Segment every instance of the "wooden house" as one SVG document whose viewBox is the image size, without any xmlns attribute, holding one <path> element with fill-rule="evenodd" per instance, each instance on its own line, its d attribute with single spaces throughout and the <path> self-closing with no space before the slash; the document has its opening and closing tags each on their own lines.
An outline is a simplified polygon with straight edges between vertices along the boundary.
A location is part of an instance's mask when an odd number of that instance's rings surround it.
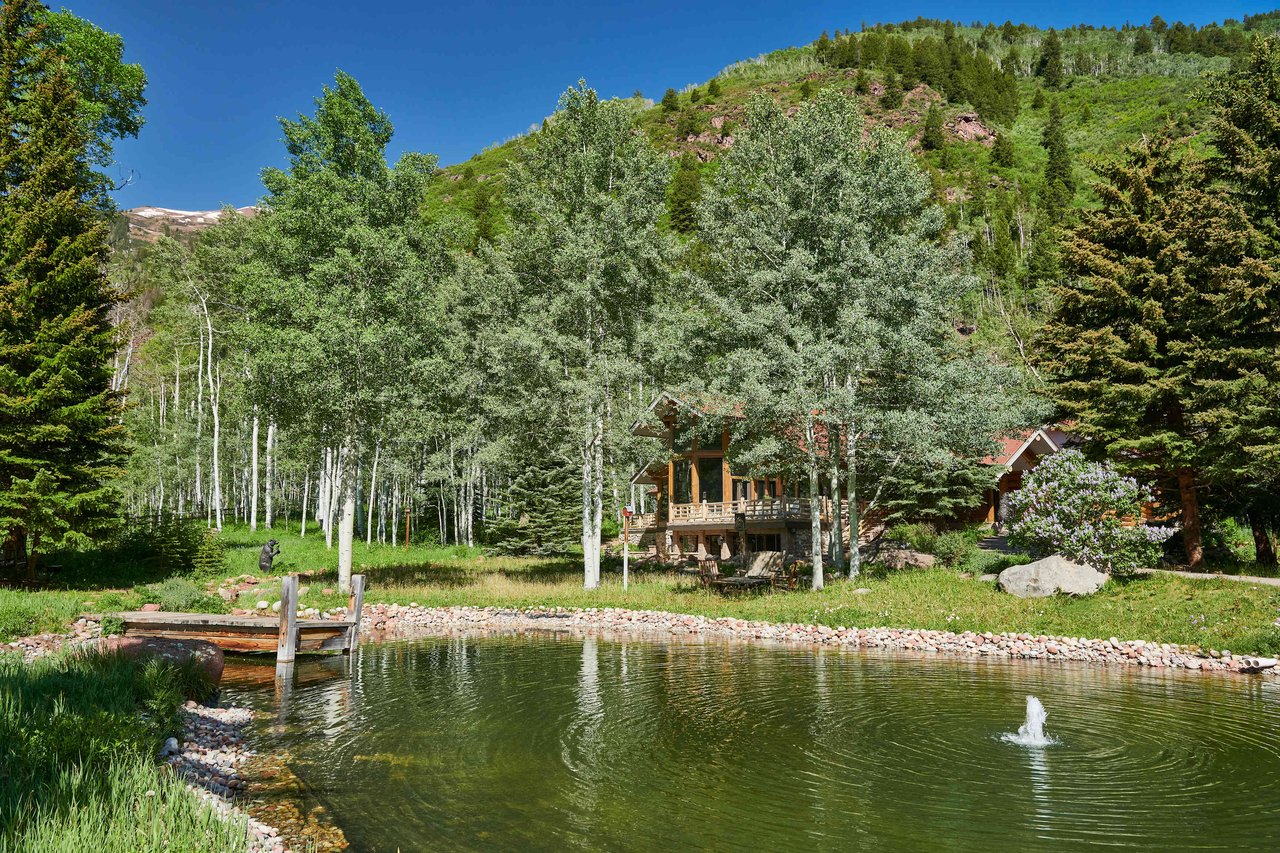
<svg viewBox="0 0 1280 853">
<path fill-rule="evenodd" d="M 668 452 L 663 460 L 649 465 L 632 479 L 632 484 L 647 489 L 655 509 L 632 519 L 633 541 L 662 559 L 734 559 L 745 553 L 782 552 L 790 559 L 807 557 L 811 549 L 811 511 L 820 512 L 824 541 L 829 534 L 834 502 L 824 495 L 814 508 L 807 497 L 801 497 L 799 487 L 777 478 L 754 478 L 733 470 L 727 457 L 731 431 L 679 430 L 681 418 L 697 420 L 713 414 L 718 422 L 741 417 L 732 408 L 685 400 L 664 392 L 649 408 L 661 425 L 655 428 L 643 420 L 632 427 L 634 434 L 663 440 Z M 683 445 L 680 436 L 692 432 L 703 435 Z"/>
<path fill-rule="evenodd" d="M 1007 495 L 1021 487 L 1025 475 L 1043 458 L 1058 452 L 1068 445 L 1069 435 L 1059 428 L 1047 426 L 1035 429 L 1029 429 L 1000 439 L 1000 447 L 996 454 L 984 458 L 983 462 L 1000 470 L 996 486 L 986 491 L 983 502 L 976 510 L 970 520 L 994 524 L 1002 520 L 1002 511 Z"/>
</svg>

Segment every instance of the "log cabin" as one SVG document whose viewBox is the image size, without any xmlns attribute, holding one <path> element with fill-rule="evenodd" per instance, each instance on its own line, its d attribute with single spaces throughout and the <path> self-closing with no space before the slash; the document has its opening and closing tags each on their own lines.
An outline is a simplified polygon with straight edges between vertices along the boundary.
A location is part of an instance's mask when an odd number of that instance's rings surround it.
<svg viewBox="0 0 1280 853">
<path fill-rule="evenodd" d="M 686 399 L 665 391 L 648 407 L 654 418 L 635 422 L 632 434 L 662 440 L 667 453 L 632 477 L 632 485 L 646 491 L 654 510 L 634 516 L 631 521 L 631 543 L 662 560 L 728 560 L 765 551 L 782 552 L 788 560 L 809 558 L 811 547 L 810 513 L 813 508 L 802 487 L 779 478 L 758 478 L 733 470 L 729 460 L 730 428 L 688 439 L 681 438 L 699 430 L 679 430 L 680 418 L 729 422 L 742 416 L 731 404 Z M 985 491 L 979 507 L 956 522 L 997 523 L 1007 494 L 1021 487 L 1023 477 L 1039 460 L 1066 447 L 1070 436 L 1057 427 L 1040 427 L 1000 438 L 997 452 L 982 461 L 998 469 L 996 486 Z M 830 498 L 825 480 L 818 506 L 825 548 L 829 550 L 833 511 L 837 503 Z M 863 544 L 883 531 L 883 525 L 862 513 L 858 542 Z M 846 525 L 842 525 L 842 543 L 847 550 L 850 536 Z M 842 518 L 847 519 L 847 501 L 839 501 Z"/>
</svg>

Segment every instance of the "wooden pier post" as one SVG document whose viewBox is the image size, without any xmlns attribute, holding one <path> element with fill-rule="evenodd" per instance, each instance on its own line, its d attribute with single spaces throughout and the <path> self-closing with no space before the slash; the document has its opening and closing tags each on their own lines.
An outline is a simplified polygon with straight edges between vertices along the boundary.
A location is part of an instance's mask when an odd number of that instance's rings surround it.
<svg viewBox="0 0 1280 853">
<path fill-rule="evenodd" d="M 299 579 L 297 574 L 290 574 L 282 579 L 279 620 L 279 629 L 277 649 L 277 663 L 292 663 L 295 659 L 298 636 L 297 627 L 297 612 Z"/>
<path fill-rule="evenodd" d="M 366 579 L 363 574 L 352 575 L 352 591 L 347 610 L 347 616 L 353 623 L 349 630 L 346 652 L 353 650 L 358 641 Z"/>
</svg>

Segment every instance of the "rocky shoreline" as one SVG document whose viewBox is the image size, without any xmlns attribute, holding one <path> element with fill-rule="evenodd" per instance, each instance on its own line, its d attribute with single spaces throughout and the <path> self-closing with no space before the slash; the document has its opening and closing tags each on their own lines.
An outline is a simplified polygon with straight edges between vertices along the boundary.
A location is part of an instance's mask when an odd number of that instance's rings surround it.
<svg viewBox="0 0 1280 853">
<path fill-rule="evenodd" d="M 1233 673 L 1259 672 L 1275 677 L 1274 661 L 1233 654 L 1230 650 L 1205 650 L 1173 644 L 1111 638 L 1105 640 L 1020 633 L 962 632 L 884 628 L 833 627 L 813 624 L 761 622 L 727 617 L 708 617 L 656 611 L 613 609 L 456 607 L 430 608 L 413 605 L 378 604 L 365 606 L 361 627 L 376 639 L 457 629 L 623 631 L 651 634 L 690 635 L 729 639 L 976 656 Z"/>
</svg>

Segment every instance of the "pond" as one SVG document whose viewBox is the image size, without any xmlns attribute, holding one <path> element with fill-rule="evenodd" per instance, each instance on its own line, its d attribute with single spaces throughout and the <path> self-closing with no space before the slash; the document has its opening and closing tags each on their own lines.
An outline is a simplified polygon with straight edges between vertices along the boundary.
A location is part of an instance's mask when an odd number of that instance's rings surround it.
<svg viewBox="0 0 1280 853">
<path fill-rule="evenodd" d="M 1273 681 L 1099 667 L 661 639 L 609 640 L 580 635 L 474 635 L 362 646 L 349 661 L 333 662 L 327 677 L 300 677 L 287 694 L 230 679 L 224 697 L 268 712 L 256 726 L 259 747 L 280 749 L 313 798 L 342 826 L 354 850 L 870 850 L 1062 850 L 1094 846 L 1149 850 L 1280 850 L 1280 686 Z M 1057 742 L 1039 749 L 1004 741 L 1022 722 L 1027 695 L 1037 695 L 1049 713 L 1045 731 Z"/>
</svg>

